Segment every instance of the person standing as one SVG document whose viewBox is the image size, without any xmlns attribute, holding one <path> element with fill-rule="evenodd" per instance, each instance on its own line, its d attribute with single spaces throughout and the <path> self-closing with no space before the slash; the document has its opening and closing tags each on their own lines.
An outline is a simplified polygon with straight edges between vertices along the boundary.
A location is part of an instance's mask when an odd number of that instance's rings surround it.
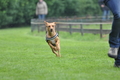
<svg viewBox="0 0 120 80">
<path fill-rule="evenodd" d="M 38 15 L 38 18 L 42 20 L 45 20 L 45 16 L 46 16 L 48 12 L 48 8 L 46 2 L 42 0 L 39 0 L 38 4 L 37 2 L 36 11 L 36 15 Z"/>
<path fill-rule="evenodd" d="M 105 0 L 99 0 L 98 2 L 103 12 L 102 17 L 102 21 L 103 21 L 109 20 L 110 16 L 109 18 L 110 15 L 110 11 L 109 8 L 105 5 L 103 1 Z"/>
<path fill-rule="evenodd" d="M 112 12 L 113 14 L 114 19 L 113 20 L 111 32 L 109 35 L 109 44 L 110 48 L 108 52 L 108 56 L 115 59 L 114 67 L 115 66 L 116 67 L 120 67 L 120 0 L 104 0 L 105 5 L 107 5 Z"/>
</svg>

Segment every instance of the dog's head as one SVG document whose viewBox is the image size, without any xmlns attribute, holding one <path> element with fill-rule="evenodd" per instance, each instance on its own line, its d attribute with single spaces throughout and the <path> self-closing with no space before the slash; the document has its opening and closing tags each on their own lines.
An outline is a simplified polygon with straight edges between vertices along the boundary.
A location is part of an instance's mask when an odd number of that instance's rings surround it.
<svg viewBox="0 0 120 80">
<path fill-rule="evenodd" d="M 54 32 L 55 32 L 55 30 L 56 22 L 49 23 L 45 21 L 44 22 L 46 27 L 46 31 L 51 33 Z"/>
</svg>

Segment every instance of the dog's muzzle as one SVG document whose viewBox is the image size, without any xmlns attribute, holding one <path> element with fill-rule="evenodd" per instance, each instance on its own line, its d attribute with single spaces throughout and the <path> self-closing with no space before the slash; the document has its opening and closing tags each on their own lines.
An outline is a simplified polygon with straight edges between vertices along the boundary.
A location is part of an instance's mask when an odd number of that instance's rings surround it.
<svg viewBox="0 0 120 80">
<path fill-rule="evenodd" d="M 52 30 L 54 29 L 50 29 L 50 32 L 54 31 Z"/>
</svg>

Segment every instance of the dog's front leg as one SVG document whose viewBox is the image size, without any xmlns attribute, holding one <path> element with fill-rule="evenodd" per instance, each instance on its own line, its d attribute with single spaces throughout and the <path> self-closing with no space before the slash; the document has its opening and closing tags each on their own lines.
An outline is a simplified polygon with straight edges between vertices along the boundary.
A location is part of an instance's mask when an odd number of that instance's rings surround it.
<svg viewBox="0 0 120 80">
<path fill-rule="evenodd" d="M 56 47 L 55 47 L 50 43 L 48 41 L 48 44 L 50 47 L 53 53 L 57 56 L 58 56 L 58 53 L 56 51 Z"/>
<path fill-rule="evenodd" d="M 57 40 L 56 45 L 56 49 L 59 50 L 60 50 L 60 42 L 61 41 Z"/>
<path fill-rule="evenodd" d="M 56 47 L 54 46 L 50 43 L 47 44 L 52 48 L 52 49 L 56 51 Z"/>
<path fill-rule="evenodd" d="M 61 57 L 60 50 L 60 40 L 58 39 L 56 43 L 56 47 L 58 54 L 59 57 Z"/>
</svg>

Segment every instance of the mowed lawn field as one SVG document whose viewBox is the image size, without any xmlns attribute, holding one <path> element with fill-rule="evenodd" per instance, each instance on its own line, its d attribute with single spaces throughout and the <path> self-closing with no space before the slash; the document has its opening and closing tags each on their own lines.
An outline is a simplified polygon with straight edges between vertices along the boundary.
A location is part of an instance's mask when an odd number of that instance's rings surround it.
<svg viewBox="0 0 120 80">
<path fill-rule="evenodd" d="M 84 36 L 81 36 L 80 33 L 73 33 L 71 36 L 69 33 L 65 32 L 60 32 L 59 37 L 60 35 L 61 45 L 61 53 L 62 57 L 60 58 L 56 57 L 52 52 L 50 48 L 47 44 L 45 40 L 45 30 L 44 32 L 36 33 L 38 32 L 31 33 L 30 31 L 30 27 L 23 27 L 21 28 L 1 29 L 0 32 L 0 80 L 119 80 L 120 78 L 120 69 L 118 68 L 113 67 L 114 61 L 114 59 L 108 58 L 107 54 L 109 47 L 107 40 L 108 42 L 108 35 L 104 35 L 104 38 L 102 39 L 99 38 L 99 34 L 93 35 L 95 34 L 84 34 Z"/>
</svg>

